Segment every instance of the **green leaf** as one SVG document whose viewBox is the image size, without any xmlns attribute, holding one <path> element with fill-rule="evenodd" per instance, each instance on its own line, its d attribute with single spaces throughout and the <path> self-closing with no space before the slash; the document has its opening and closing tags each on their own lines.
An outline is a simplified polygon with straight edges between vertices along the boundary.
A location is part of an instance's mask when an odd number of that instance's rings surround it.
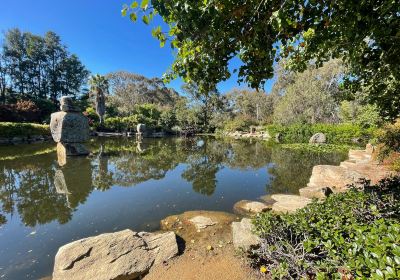
<svg viewBox="0 0 400 280">
<path fill-rule="evenodd" d="M 149 18 L 145 15 L 143 15 L 142 20 L 147 26 L 149 23 Z"/>
<path fill-rule="evenodd" d="M 130 15 L 130 19 L 132 22 L 136 22 L 137 18 L 136 12 L 135 14 L 133 11 Z"/>
<path fill-rule="evenodd" d="M 139 5 L 137 1 L 135 1 L 131 3 L 130 7 L 133 9 L 137 8 Z"/>
<path fill-rule="evenodd" d="M 121 11 L 122 16 L 125 17 L 127 14 L 127 8 L 123 8 Z"/>
<path fill-rule="evenodd" d="M 146 10 L 148 6 L 148 2 L 150 1 L 146 0 L 142 0 L 140 7 L 141 9 Z"/>
</svg>

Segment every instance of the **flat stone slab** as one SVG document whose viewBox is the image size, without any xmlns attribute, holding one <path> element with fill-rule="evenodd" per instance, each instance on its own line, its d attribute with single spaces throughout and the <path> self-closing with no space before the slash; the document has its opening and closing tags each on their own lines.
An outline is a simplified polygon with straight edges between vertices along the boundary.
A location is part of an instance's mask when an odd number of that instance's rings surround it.
<svg viewBox="0 0 400 280">
<path fill-rule="evenodd" d="M 196 216 L 188 221 L 194 224 L 197 229 L 203 229 L 208 227 L 217 224 L 217 222 L 214 222 L 211 218 L 203 216 Z"/>
<path fill-rule="evenodd" d="M 271 198 L 278 202 L 274 203 L 271 210 L 277 213 L 292 213 L 299 209 L 303 208 L 313 201 L 312 200 L 298 195 L 276 194 L 277 195 L 272 195 Z"/>
<path fill-rule="evenodd" d="M 348 155 L 350 160 L 354 161 L 358 163 L 367 163 L 371 161 L 372 160 L 372 156 L 370 152 L 367 150 L 349 150 L 349 154 Z"/>
<path fill-rule="evenodd" d="M 263 212 L 271 209 L 271 205 L 267 205 L 267 204 L 262 202 L 245 200 L 241 200 L 235 204 L 233 208 L 236 213 L 245 215 L 248 214 L 255 214 Z"/>
<path fill-rule="evenodd" d="M 134 279 L 148 272 L 150 268 L 153 264 L 168 260 L 178 254 L 178 248 L 175 235 L 173 232 L 157 234 L 149 233 L 138 233 L 128 229 L 119 232 L 103 234 L 78 240 L 63 246 L 58 250 L 55 260 L 53 275 L 53 280 L 81 280 L 94 279 L 105 280 L 118 279 L 123 280 Z"/>
<path fill-rule="evenodd" d="M 257 235 L 253 233 L 254 227 L 250 219 L 246 218 L 244 218 L 239 222 L 233 222 L 232 224 L 232 228 L 233 244 L 236 250 L 237 249 L 243 249 L 244 251 L 248 251 L 252 246 L 256 246 L 260 243 L 260 239 Z"/>
</svg>

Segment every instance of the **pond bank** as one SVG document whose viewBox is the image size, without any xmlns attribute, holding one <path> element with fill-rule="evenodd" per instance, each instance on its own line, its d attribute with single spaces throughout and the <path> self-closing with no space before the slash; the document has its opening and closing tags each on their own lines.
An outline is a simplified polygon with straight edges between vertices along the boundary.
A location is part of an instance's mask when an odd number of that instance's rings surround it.
<svg viewBox="0 0 400 280">
<path fill-rule="evenodd" d="M 253 279 L 259 279 L 264 276 L 246 266 L 246 260 L 238 258 L 235 249 L 239 247 L 241 238 L 237 238 L 237 243 L 232 236 L 232 224 L 238 225 L 239 216 L 223 212 L 203 211 L 189 211 L 182 214 L 167 217 L 160 222 L 162 230 L 175 233 L 185 246 L 181 255 L 167 262 L 152 267 L 143 279 Z M 357 176 L 345 176 L 346 179 L 352 178 L 354 183 L 362 177 L 370 179 L 377 180 L 382 176 L 390 175 L 389 171 L 372 160 L 373 149 L 368 146 L 366 150 L 349 150 L 349 159 L 341 163 L 339 167 L 348 169 L 349 174 L 359 171 Z M 249 216 L 254 215 L 254 209 L 260 209 L 260 211 L 267 211 L 271 208 L 276 212 L 292 212 L 305 206 L 311 201 L 308 196 L 279 194 L 262 198 L 268 201 L 273 201 L 272 207 L 256 207 L 251 203 Z M 318 195 L 313 197 L 318 197 L 322 194 L 326 195 L 330 193 L 325 188 L 329 188 L 333 192 L 341 192 L 346 190 L 346 186 L 337 187 L 338 180 L 321 182 L 315 179 L 316 175 L 325 178 L 332 178 L 322 174 L 325 172 L 335 174 L 331 170 L 336 170 L 338 166 L 325 165 L 323 168 L 315 166 L 307 188 L 313 187 Z M 370 172 L 360 172 L 371 170 L 383 172 L 374 172 L 371 179 Z M 242 204 L 247 206 L 251 201 Z M 251 234 L 250 226 L 247 232 Z M 237 226 L 233 228 L 244 229 Z M 320 182 L 319 186 L 316 182 Z"/>
</svg>

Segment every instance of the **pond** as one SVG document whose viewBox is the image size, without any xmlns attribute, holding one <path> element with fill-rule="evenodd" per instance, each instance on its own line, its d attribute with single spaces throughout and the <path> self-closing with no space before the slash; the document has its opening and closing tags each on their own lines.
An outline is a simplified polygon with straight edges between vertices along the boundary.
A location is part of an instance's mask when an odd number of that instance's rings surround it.
<svg viewBox="0 0 400 280">
<path fill-rule="evenodd" d="M 250 140 L 216 139 L 209 136 L 187 139 L 176 138 L 156 139 L 145 139 L 139 144 L 133 139 L 94 139 L 88 144 L 93 154 L 88 157 L 68 158 L 66 165 L 59 166 L 54 143 L 8 146 L 0 147 L 0 279 L 37 279 L 51 274 L 55 255 L 59 247 L 74 240 L 97 234 L 130 228 L 136 231 L 153 231 L 159 229 L 159 221 L 167 216 L 190 210 L 214 210 L 232 212 L 233 205 L 238 201 L 244 199 L 254 200 L 265 194 L 282 193 L 297 193 L 299 188 L 307 184 L 313 166 L 319 164 L 337 164 L 346 158 L 346 153 L 333 153 L 323 154 L 282 148 L 278 145 L 269 145 L 261 141 Z"/>
</svg>

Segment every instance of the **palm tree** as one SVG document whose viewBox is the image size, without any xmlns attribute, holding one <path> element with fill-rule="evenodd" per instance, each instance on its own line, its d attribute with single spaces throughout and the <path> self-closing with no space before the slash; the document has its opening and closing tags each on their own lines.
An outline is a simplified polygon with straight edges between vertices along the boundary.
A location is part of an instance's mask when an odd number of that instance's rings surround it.
<svg viewBox="0 0 400 280">
<path fill-rule="evenodd" d="M 95 96 L 96 110 L 100 120 L 100 125 L 103 125 L 104 120 L 103 117 L 105 113 L 105 94 L 108 94 L 109 90 L 109 86 L 108 79 L 104 76 L 97 74 L 95 75 L 90 77 L 89 81 L 90 87 L 90 94 Z"/>
</svg>

